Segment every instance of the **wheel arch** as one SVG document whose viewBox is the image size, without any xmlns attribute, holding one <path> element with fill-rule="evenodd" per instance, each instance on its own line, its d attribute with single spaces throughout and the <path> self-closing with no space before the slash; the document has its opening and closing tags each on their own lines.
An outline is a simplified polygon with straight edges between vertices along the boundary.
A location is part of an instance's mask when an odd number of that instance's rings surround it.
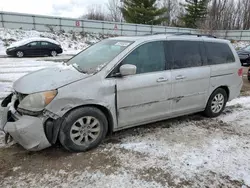
<svg viewBox="0 0 250 188">
<path fill-rule="evenodd" d="M 92 107 L 99 109 L 106 117 L 108 122 L 108 134 L 111 134 L 113 132 L 114 126 L 114 120 L 112 114 L 108 108 L 102 105 L 98 104 L 86 104 L 78 106 L 77 106 L 71 109 L 65 113 L 63 117 L 64 117 L 68 114 L 74 110 L 79 109 L 77 108 Z"/>
<path fill-rule="evenodd" d="M 229 87 L 225 85 L 224 85 L 217 87 L 214 89 L 213 90 L 208 97 L 206 101 L 206 106 L 211 96 L 216 90 L 220 88 L 225 90 L 227 95 L 227 101 L 229 99 L 230 93 Z"/>
<path fill-rule="evenodd" d="M 227 101 L 229 99 L 230 93 L 229 87 L 224 85 L 225 86 L 221 86 L 215 89 L 214 91 L 217 89 L 221 88 L 225 90 L 227 94 Z"/>
<path fill-rule="evenodd" d="M 85 107 L 93 107 L 98 109 L 104 114 L 107 119 L 108 123 L 108 130 L 107 134 L 109 135 L 112 134 L 112 133 L 114 129 L 114 120 L 112 114 L 110 110 L 104 106 L 97 104 L 85 104 L 83 105 L 77 106 L 69 110 L 61 117 L 55 120 L 48 118 L 44 124 L 44 129 L 47 139 L 49 135 L 50 137 L 49 141 L 51 144 L 55 144 L 58 141 L 59 137 L 59 131 L 60 133 L 62 123 L 65 119 L 64 117 L 66 116 L 74 110 Z M 48 128 L 46 131 L 46 124 L 47 120 L 52 120 L 54 123 L 51 129 L 49 130 Z"/>
</svg>

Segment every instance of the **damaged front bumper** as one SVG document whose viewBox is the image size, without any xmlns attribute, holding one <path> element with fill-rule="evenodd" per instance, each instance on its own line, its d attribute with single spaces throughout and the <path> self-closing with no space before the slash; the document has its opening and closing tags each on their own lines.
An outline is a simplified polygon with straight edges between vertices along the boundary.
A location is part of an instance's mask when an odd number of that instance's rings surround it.
<svg viewBox="0 0 250 188">
<path fill-rule="evenodd" d="M 7 106 L 3 105 L 1 105 L 6 107 L 1 107 L 2 109 L 2 116 L 0 124 L 0 130 L 4 131 L 6 133 L 4 134 L 9 134 L 14 140 L 26 149 L 32 151 L 38 151 L 48 147 L 51 146 L 51 145 L 46 136 L 44 130 L 44 126 L 43 126 L 46 119 L 46 118 L 42 116 L 43 115 L 37 117 L 26 115 L 20 115 L 14 108 L 15 99 L 11 99 L 13 100 L 9 102 Z"/>
</svg>

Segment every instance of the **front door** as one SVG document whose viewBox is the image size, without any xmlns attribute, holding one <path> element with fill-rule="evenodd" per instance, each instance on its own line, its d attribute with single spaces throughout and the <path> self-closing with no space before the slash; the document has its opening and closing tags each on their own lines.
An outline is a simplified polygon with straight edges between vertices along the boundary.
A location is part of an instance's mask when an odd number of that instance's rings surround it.
<svg viewBox="0 0 250 188">
<path fill-rule="evenodd" d="M 25 50 L 24 51 L 25 55 L 32 56 L 37 56 L 41 55 L 41 47 L 40 42 L 36 41 L 34 42 L 32 42 L 30 43 L 25 46 Z"/>
<path fill-rule="evenodd" d="M 172 60 L 173 58 L 172 67 L 172 90 L 173 110 L 173 114 L 178 114 L 178 115 L 190 113 L 205 108 L 206 102 L 206 97 L 208 92 L 210 80 L 210 66 L 203 66 L 203 61 L 205 60 L 203 54 L 205 53 L 204 50 L 203 42 L 197 41 L 169 41 L 168 45 L 170 45 L 172 49 Z"/>
<path fill-rule="evenodd" d="M 122 62 L 122 64 L 131 64 L 136 65 L 137 69 L 136 75 L 127 76 L 120 78 L 116 78 L 117 90 L 117 99 L 118 121 L 118 127 L 132 126 L 146 122 L 157 120 L 167 116 L 167 115 L 171 113 L 171 101 L 167 99 L 169 99 L 171 95 L 171 71 L 166 69 L 166 62 L 164 49 L 164 45 L 162 41 L 156 41 L 152 42 L 146 43 L 137 48 L 125 58 Z"/>
</svg>

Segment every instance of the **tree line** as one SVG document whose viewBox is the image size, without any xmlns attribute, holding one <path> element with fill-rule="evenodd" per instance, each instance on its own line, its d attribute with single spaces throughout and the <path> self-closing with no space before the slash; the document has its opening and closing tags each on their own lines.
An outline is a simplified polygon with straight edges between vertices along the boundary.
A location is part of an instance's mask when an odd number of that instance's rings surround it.
<svg viewBox="0 0 250 188">
<path fill-rule="evenodd" d="M 140 24 L 159 25 L 178 27 L 196 28 L 206 30 L 214 30 L 245 29 L 250 29 L 250 0 L 109 0 L 105 7 L 99 6 L 93 6 L 88 9 L 88 13 L 82 16 L 82 18 L 96 20 L 115 21 Z"/>
</svg>

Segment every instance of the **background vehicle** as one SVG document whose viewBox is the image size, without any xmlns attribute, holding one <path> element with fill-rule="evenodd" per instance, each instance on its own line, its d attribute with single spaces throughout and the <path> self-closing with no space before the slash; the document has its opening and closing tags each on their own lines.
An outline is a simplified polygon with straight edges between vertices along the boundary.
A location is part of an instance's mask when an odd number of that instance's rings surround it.
<svg viewBox="0 0 250 188">
<path fill-rule="evenodd" d="M 15 140 L 28 150 L 40 150 L 56 143 L 58 139 L 65 148 L 71 151 L 86 151 L 99 145 L 107 133 L 166 119 L 198 112 L 202 112 L 209 117 L 218 117 L 224 109 L 227 102 L 239 96 L 242 85 L 242 69 L 238 55 L 229 41 L 207 37 L 172 35 L 152 35 L 154 36 L 130 37 L 119 37 L 104 40 L 84 50 L 68 61 L 68 67 L 47 69 L 43 69 L 27 75 L 16 81 L 13 86 L 15 92 L 3 100 L 2 105 L 5 110 L 3 119 L 0 128 L 11 135 Z"/>
<path fill-rule="evenodd" d="M 45 56 L 43 55 L 55 56 L 63 52 L 61 45 L 56 41 L 48 38 L 31 38 L 27 39 L 17 42 L 14 43 L 6 49 L 6 54 L 12 56 L 20 57 L 27 56 Z"/>
<path fill-rule="evenodd" d="M 249 66 L 247 74 L 249 82 L 250 80 L 250 68 Z"/>
<path fill-rule="evenodd" d="M 237 51 L 237 53 L 239 56 L 242 66 L 250 66 L 250 45 L 248 46 L 247 46 Z"/>
</svg>

